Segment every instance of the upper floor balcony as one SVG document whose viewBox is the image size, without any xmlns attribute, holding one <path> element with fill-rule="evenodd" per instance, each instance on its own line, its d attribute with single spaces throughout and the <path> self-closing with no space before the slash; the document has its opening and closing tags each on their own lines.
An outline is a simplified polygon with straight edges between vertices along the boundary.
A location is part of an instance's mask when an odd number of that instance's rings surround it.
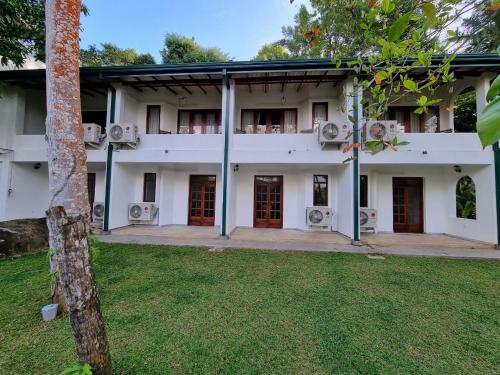
<svg viewBox="0 0 500 375">
<path fill-rule="evenodd" d="M 341 164 L 347 157 L 340 147 L 322 147 L 318 139 L 317 126 L 321 119 L 345 124 L 353 102 L 348 94 L 351 81 L 344 75 L 326 71 L 315 72 L 288 72 L 236 74 L 231 77 L 229 91 L 222 83 L 222 75 L 202 74 L 197 76 L 127 77 L 111 83 L 116 90 L 114 106 L 111 105 L 111 88 L 88 89 L 82 86 L 82 121 L 101 124 L 103 134 L 115 123 L 135 124 L 138 128 L 139 142 L 133 147 L 115 147 L 114 160 L 124 162 L 222 163 L 224 152 L 224 130 L 226 113 L 229 121 L 229 160 L 234 163 L 290 163 Z M 491 153 L 482 149 L 475 133 L 458 133 L 467 130 L 456 125 L 452 109 L 457 97 L 453 95 L 444 96 L 443 104 L 422 115 L 415 114 L 412 100 L 398 100 L 389 108 L 386 117 L 399 123 L 402 131 L 397 137 L 410 143 L 396 152 L 385 152 L 374 156 L 362 151 L 360 156 L 362 163 L 399 163 L 403 164 L 424 163 L 488 164 L 492 162 Z M 46 161 L 45 122 L 45 95 L 42 89 L 19 89 L 13 105 L 5 108 L 15 108 L 1 127 L 13 130 L 7 148 L 14 150 L 14 159 L 22 161 Z M 455 92 L 462 93 L 467 86 L 476 88 L 474 101 L 479 112 L 484 91 L 481 87 L 483 77 L 470 77 L 459 82 Z M 88 161 L 106 161 L 106 139 L 100 147 L 88 149 Z"/>
</svg>

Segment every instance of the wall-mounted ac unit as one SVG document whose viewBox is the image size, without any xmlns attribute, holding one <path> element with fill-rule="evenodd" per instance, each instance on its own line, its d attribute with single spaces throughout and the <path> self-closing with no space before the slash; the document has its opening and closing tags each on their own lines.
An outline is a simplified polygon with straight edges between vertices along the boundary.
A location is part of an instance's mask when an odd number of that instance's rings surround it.
<svg viewBox="0 0 500 375">
<path fill-rule="evenodd" d="M 138 129 L 136 125 L 129 123 L 117 123 L 109 126 L 108 132 L 108 136 L 110 143 L 119 144 L 125 144 L 132 147 L 135 147 L 139 141 L 138 133 Z"/>
<path fill-rule="evenodd" d="M 134 221 L 149 221 L 153 220 L 155 216 L 157 211 L 156 207 L 154 203 L 131 203 L 128 207 L 128 214 L 129 220 Z"/>
<path fill-rule="evenodd" d="M 366 127 L 366 141 L 378 140 L 378 139 L 382 138 L 382 139 L 391 141 L 397 136 L 398 132 L 398 122 L 391 120 L 374 120 L 372 121 L 368 121 Z"/>
<path fill-rule="evenodd" d="M 360 224 L 361 230 L 371 230 L 376 231 L 377 227 L 377 212 L 375 209 L 361 208 L 360 211 Z"/>
<path fill-rule="evenodd" d="M 85 144 L 95 147 L 97 147 L 100 145 L 102 137 L 101 134 L 101 126 L 94 123 L 85 123 L 83 124 L 84 130 L 84 140 Z"/>
<path fill-rule="evenodd" d="M 94 222 L 98 221 L 102 221 L 104 217 L 104 209 L 105 211 L 104 203 L 102 202 L 94 202 L 93 205 L 92 215 L 93 219 Z"/>
<path fill-rule="evenodd" d="M 331 218 L 333 214 L 331 208 L 327 207 L 306 207 L 306 221 L 307 225 L 312 226 L 319 226 L 326 227 L 331 224 Z"/>
<path fill-rule="evenodd" d="M 346 122 L 348 121 L 343 122 L 323 121 L 319 121 L 319 127 L 318 138 L 321 145 L 338 143 L 350 143 L 348 138 L 351 132 L 351 125 Z"/>
</svg>

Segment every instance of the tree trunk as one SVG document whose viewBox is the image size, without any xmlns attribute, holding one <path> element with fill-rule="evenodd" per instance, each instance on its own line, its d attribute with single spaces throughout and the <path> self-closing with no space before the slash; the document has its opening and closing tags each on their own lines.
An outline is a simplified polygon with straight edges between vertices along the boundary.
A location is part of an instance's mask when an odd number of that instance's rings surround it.
<svg viewBox="0 0 500 375">
<path fill-rule="evenodd" d="M 50 247 L 54 253 L 51 263 L 51 272 L 57 272 L 61 289 L 63 293 L 75 340 L 79 361 L 92 365 L 94 375 L 111 375 L 111 363 L 103 318 L 102 318 L 87 234 L 90 227 L 90 211 L 87 188 L 86 152 L 83 140 L 83 129 L 81 117 L 79 80 L 79 36 L 81 0 L 46 0 L 46 59 L 47 117 L 46 122 L 48 142 L 49 192 L 49 209 L 47 213 Z M 56 286 L 54 298 L 61 299 Z"/>
</svg>

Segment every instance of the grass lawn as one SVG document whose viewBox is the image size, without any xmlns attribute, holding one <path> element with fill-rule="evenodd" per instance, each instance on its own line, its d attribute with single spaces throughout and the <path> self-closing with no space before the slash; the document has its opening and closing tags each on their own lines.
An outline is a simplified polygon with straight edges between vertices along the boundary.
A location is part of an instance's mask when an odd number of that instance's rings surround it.
<svg viewBox="0 0 500 375">
<path fill-rule="evenodd" d="M 236 373 L 311 374 L 500 374 L 500 261 L 491 261 L 398 257 L 388 257 L 384 260 L 370 260 L 365 256 L 348 254 L 227 250 L 218 254 L 192 248 L 103 244 L 96 268 L 115 374 L 232 374 Z M 56 374 L 76 361 L 69 322 L 66 318 L 49 323 L 42 323 L 39 310 L 47 301 L 50 279 L 44 254 L 0 261 L 0 374 Z"/>
</svg>

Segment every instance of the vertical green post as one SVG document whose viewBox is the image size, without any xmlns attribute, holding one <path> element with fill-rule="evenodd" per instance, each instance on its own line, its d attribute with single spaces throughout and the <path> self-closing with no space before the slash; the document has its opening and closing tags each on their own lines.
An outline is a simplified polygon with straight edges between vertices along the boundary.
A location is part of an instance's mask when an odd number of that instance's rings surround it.
<svg viewBox="0 0 500 375">
<path fill-rule="evenodd" d="M 360 227 L 359 220 L 360 216 L 359 207 L 360 174 L 359 165 L 359 148 L 353 147 L 353 211 L 353 237 L 351 243 L 354 245 L 360 245 Z M 359 107 L 358 86 L 356 82 L 353 87 L 353 144 L 359 143 Z"/>
<path fill-rule="evenodd" d="M 229 174 L 228 166 L 229 162 L 228 158 L 229 138 L 229 128 L 230 120 L 229 122 L 230 110 L 230 85 L 229 80 L 226 69 L 223 70 L 224 81 L 224 85 L 226 89 L 225 93 L 225 110 L 224 133 L 224 149 L 223 172 L 223 191 L 222 212 L 221 235 L 221 239 L 228 239 L 227 228 L 227 200 L 228 178 L 228 172 Z"/>
<path fill-rule="evenodd" d="M 107 149 L 106 171 L 105 192 L 104 210 L 103 227 L 103 232 L 109 232 L 109 209 L 110 203 L 111 181 L 112 158 L 113 154 L 113 145 L 108 142 Z M 116 89 L 111 87 L 110 119 L 109 126 L 115 122 L 115 113 L 116 93 Z"/>
<path fill-rule="evenodd" d="M 494 159 L 495 176 L 496 198 L 496 208 L 497 230 L 497 246 L 500 246 L 500 149 L 499 142 L 497 142 L 493 145 Z"/>
</svg>

